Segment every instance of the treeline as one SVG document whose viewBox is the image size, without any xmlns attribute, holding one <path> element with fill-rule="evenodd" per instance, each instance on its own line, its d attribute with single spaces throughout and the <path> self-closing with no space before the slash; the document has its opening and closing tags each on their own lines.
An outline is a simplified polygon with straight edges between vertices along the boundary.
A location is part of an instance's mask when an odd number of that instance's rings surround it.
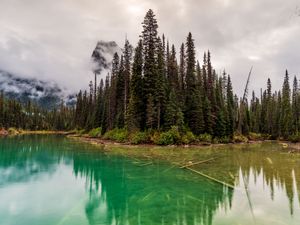
<svg viewBox="0 0 300 225">
<path fill-rule="evenodd" d="M 196 136 L 204 134 L 216 139 L 225 141 L 232 140 L 236 134 L 242 134 L 253 138 L 274 139 L 281 137 L 285 139 L 292 138 L 300 139 L 298 134 L 300 127 L 300 99 L 298 82 L 296 76 L 294 79 L 292 92 L 289 83 L 289 75 L 286 70 L 283 86 L 281 91 L 272 92 L 270 78 L 267 82 L 267 89 L 261 92 L 258 98 L 253 91 L 251 102 L 244 98 L 240 99 L 233 93 L 231 79 L 225 71 L 221 74 L 217 74 L 211 63 L 211 55 L 209 51 L 205 52 L 202 63 L 196 60 L 194 41 L 190 32 L 177 53 L 174 45 L 171 45 L 164 35 L 158 36 L 158 25 L 153 11 L 149 9 L 142 24 L 143 28 L 138 44 L 134 49 L 126 39 L 122 55 L 114 54 L 111 73 L 97 85 L 96 78 L 94 83 L 90 82 L 90 91 L 80 91 L 77 97 L 77 103 L 74 118 L 75 128 L 89 130 L 100 127 L 103 134 L 114 129 L 124 129 L 130 133 L 141 131 L 155 131 L 163 132 L 175 127 L 178 132 L 182 133 L 191 132 Z"/>
<path fill-rule="evenodd" d="M 101 80 L 99 87 L 91 82 L 89 91 L 79 92 L 77 96 L 77 102 L 75 114 L 75 124 L 77 128 L 89 130 L 96 127 L 101 127 L 103 133 L 116 128 L 124 128 L 130 132 L 150 130 L 167 131 L 174 125 L 181 131 L 189 130 L 197 135 L 206 133 L 215 137 L 232 137 L 237 125 L 236 121 L 238 112 L 238 100 L 233 94 L 230 76 L 225 73 L 218 75 L 212 65 L 210 52 L 205 52 L 202 65 L 196 59 L 194 41 L 190 32 L 185 42 L 180 47 L 178 60 L 175 46 L 169 44 L 164 35 L 160 37 L 157 32 L 158 27 L 153 10 L 148 10 L 143 22 L 143 30 L 135 50 L 126 39 L 122 55 L 115 54 L 112 63 L 112 70 L 105 80 Z"/>
<path fill-rule="evenodd" d="M 38 106 L 33 101 L 29 101 L 25 104 L 23 104 L 18 101 L 14 99 L 6 98 L 2 91 L 0 94 L 0 128 L 4 128 L 7 129 L 13 127 L 13 128 L 29 130 L 64 130 L 73 128 L 72 122 L 73 118 L 73 109 L 67 107 L 62 103 L 59 108 L 54 110 L 48 111 Z"/>
<path fill-rule="evenodd" d="M 286 71 L 283 84 L 281 91 L 272 92 L 272 87 L 270 78 L 267 81 L 267 89 L 261 92 L 260 97 L 257 97 L 253 91 L 250 105 L 247 103 L 242 107 L 245 120 L 244 120 L 242 133 L 247 134 L 251 132 L 259 133 L 268 135 L 272 139 L 280 137 L 285 139 L 290 138 L 295 138 L 299 139 L 300 123 L 300 97 L 298 80 L 296 75 L 293 80 L 292 90 L 291 90 L 288 71 Z"/>
<path fill-rule="evenodd" d="M 158 35 L 158 25 L 153 11 L 149 9 L 142 24 L 143 28 L 138 45 L 134 48 L 126 39 L 122 54 L 114 54 L 111 73 L 98 83 L 96 73 L 94 82 L 90 82 L 88 91 L 80 91 L 77 95 L 77 102 L 75 108 L 66 106 L 62 103 L 56 110 L 46 111 L 31 103 L 23 105 L 14 100 L 5 99 L 2 94 L 0 100 L 0 127 L 14 127 L 33 130 L 41 129 L 56 130 L 80 130 L 80 132 L 91 132 L 92 136 L 97 136 L 124 141 L 136 134 L 134 143 L 144 142 L 163 143 L 189 143 L 199 141 L 214 142 L 246 141 L 242 135 L 247 136 L 251 139 L 290 139 L 294 141 L 300 141 L 300 97 L 298 81 L 295 76 L 291 90 L 289 82 L 289 75 L 287 71 L 284 80 L 282 90 L 273 92 L 268 78 L 266 91 L 261 90 L 260 96 L 256 96 L 254 92 L 249 103 L 247 96 L 240 99 L 234 95 L 230 76 L 224 71 L 219 75 L 212 65 L 210 51 L 205 52 L 201 63 L 196 59 L 194 38 L 190 32 L 177 53 L 175 46 L 169 43 L 167 37 Z"/>
</svg>

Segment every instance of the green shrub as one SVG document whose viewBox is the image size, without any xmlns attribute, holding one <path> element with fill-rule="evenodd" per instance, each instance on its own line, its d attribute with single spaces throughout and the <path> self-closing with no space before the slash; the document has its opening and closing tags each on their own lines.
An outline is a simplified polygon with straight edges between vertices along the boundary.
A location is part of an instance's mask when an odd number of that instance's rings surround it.
<svg viewBox="0 0 300 225">
<path fill-rule="evenodd" d="M 212 143 L 212 136 L 210 134 L 204 133 L 206 134 L 200 134 L 198 137 L 199 141 L 201 142 L 208 143 Z"/>
<path fill-rule="evenodd" d="M 150 139 L 148 133 L 146 132 L 136 132 L 131 135 L 130 136 L 130 143 L 133 144 L 141 144 L 148 143 Z"/>
<path fill-rule="evenodd" d="M 85 132 L 85 129 L 80 129 L 82 130 L 76 130 L 76 134 L 81 135 L 85 134 L 86 130 Z"/>
<path fill-rule="evenodd" d="M 8 134 L 11 135 L 15 135 L 19 134 L 19 131 L 15 128 L 9 128 L 8 130 Z"/>
<path fill-rule="evenodd" d="M 249 140 L 255 141 L 264 140 L 264 136 L 263 138 L 262 134 L 250 132 L 248 136 Z"/>
<path fill-rule="evenodd" d="M 160 145 L 166 145 L 179 144 L 180 142 L 180 134 L 177 126 L 172 126 L 170 130 L 166 132 L 163 132 L 159 134 L 159 137 L 155 137 L 154 139 L 154 143 Z"/>
<path fill-rule="evenodd" d="M 228 137 L 216 137 L 213 139 L 213 143 L 216 144 L 225 144 L 230 143 L 230 138 Z"/>
<path fill-rule="evenodd" d="M 248 138 L 243 135 L 239 134 L 235 133 L 237 134 L 234 134 L 233 138 L 233 142 L 238 143 L 243 143 L 248 142 Z"/>
<path fill-rule="evenodd" d="M 273 135 L 267 134 L 262 134 L 262 140 L 271 140 L 275 138 L 271 136 Z"/>
<path fill-rule="evenodd" d="M 96 138 L 96 137 L 100 137 L 102 132 L 102 128 L 100 127 L 96 128 L 95 128 L 89 131 L 88 135 L 91 137 Z"/>
<path fill-rule="evenodd" d="M 300 142 L 300 133 L 295 134 L 291 135 L 288 137 L 288 141 L 290 141 L 294 143 Z"/>
<path fill-rule="evenodd" d="M 194 134 L 190 131 L 188 131 L 182 136 L 181 141 L 182 143 L 187 144 L 195 143 L 197 140 L 197 139 Z"/>
<path fill-rule="evenodd" d="M 157 132 L 151 133 L 150 140 L 152 143 L 157 144 L 158 144 L 160 137 L 160 133 L 156 131 Z"/>
<path fill-rule="evenodd" d="M 125 142 L 127 140 L 128 132 L 124 129 L 120 129 L 116 128 L 114 129 L 109 131 L 104 134 L 103 138 L 106 139 L 115 141 L 120 142 Z"/>
</svg>

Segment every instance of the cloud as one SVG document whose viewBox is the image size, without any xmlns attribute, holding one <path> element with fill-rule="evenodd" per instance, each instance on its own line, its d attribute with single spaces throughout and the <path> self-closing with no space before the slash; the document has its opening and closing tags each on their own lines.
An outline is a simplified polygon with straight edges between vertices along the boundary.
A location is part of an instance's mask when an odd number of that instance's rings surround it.
<svg viewBox="0 0 300 225">
<path fill-rule="evenodd" d="M 250 67 L 254 65 L 251 87 L 257 91 L 265 86 L 268 76 L 273 80 L 273 87 L 277 89 L 281 87 L 285 69 L 289 69 L 291 75 L 299 74 L 300 66 L 298 62 L 300 46 L 298 39 L 300 32 L 299 3 L 295 0 L 288 1 L 283 4 L 281 0 L 252 0 L 213 0 L 209 1 L 199 0 L 117 0 L 108 2 L 103 0 L 29 0 L 25 1 L 15 0 L 1 0 L 0 27 L 1 31 L 0 44 L 0 68 L 19 75 L 32 77 L 55 81 L 64 86 L 73 90 L 85 87 L 92 78 L 90 59 L 91 54 L 98 40 L 115 41 L 122 47 L 126 35 L 134 46 L 142 29 L 141 23 L 148 8 L 153 8 L 157 16 L 160 33 L 164 32 L 171 42 L 175 44 L 178 48 L 185 39 L 188 32 L 192 32 L 196 43 L 197 55 L 201 63 L 203 52 L 209 49 L 212 53 L 212 60 L 217 72 L 225 69 L 232 76 L 234 88 L 241 95 Z"/>
</svg>

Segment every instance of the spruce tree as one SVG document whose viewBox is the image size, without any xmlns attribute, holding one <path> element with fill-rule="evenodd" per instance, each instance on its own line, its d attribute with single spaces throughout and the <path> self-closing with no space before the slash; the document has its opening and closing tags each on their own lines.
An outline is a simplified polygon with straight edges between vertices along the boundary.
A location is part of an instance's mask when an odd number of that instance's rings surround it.
<svg viewBox="0 0 300 225">
<path fill-rule="evenodd" d="M 235 115 L 234 104 L 234 99 L 232 87 L 231 79 L 229 75 L 228 74 L 227 85 L 227 92 L 226 96 L 227 104 L 226 103 L 227 107 L 228 117 L 227 122 L 228 120 L 226 132 L 227 136 L 228 136 L 232 137 L 234 132 L 235 127 L 234 123 L 235 119 L 234 113 Z"/>
<path fill-rule="evenodd" d="M 296 77 L 295 75 L 293 82 L 292 100 L 292 129 L 293 133 L 298 133 L 299 129 L 299 95 L 298 82 Z"/>
<path fill-rule="evenodd" d="M 123 51 L 124 57 L 124 72 L 123 70 L 124 76 L 124 115 L 126 115 L 129 101 L 130 95 L 130 83 L 131 69 L 132 51 L 132 47 L 128 40 L 127 39 L 125 40 L 124 53 Z"/>
<path fill-rule="evenodd" d="M 140 40 L 137 47 L 136 46 L 135 51 L 132 69 L 132 76 L 130 82 L 130 97 L 128 109 L 126 116 L 126 125 L 127 129 L 132 130 L 137 130 L 144 129 L 145 125 L 146 116 L 144 112 L 145 112 L 146 108 L 146 104 L 144 104 L 144 100 L 145 100 L 143 84 L 144 84 L 142 75 L 143 71 L 143 50 L 142 41 Z"/>
<path fill-rule="evenodd" d="M 185 104 L 185 120 L 188 125 L 194 134 L 199 134 L 204 131 L 203 126 L 204 125 L 203 120 L 203 116 L 201 96 L 198 90 L 197 91 L 195 71 L 196 67 L 195 50 L 194 41 L 190 32 L 187 37 L 186 48 L 186 75 L 185 79 L 186 87 L 185 95 L 186 93 Z"/>
<path fill-rule="evenodd" d="M 179 71 L 179 81 L 180 85 L 179 92 L 179 100 L 182 108 L 184 108 L 185 97 L 186 83 L 185 84 L 186 75 L 185 77 L 186 67 L 185 46 L 183 42 L 180 48 L 180 54 Z"/>
<path fill-rule="evenodd" d="M 147 13 L 142 24 L 143 24 L 143 31 L 141 37 L 142 37 L 143 49 L 144 62 L 143 69 L 144 69 L 143 73 L 145 81 L 145 87 L 144 85 L 145 94 L 148 98 L 151 94 L 152 98 L 155 94 L 156 89 L 157 73 L 157 66 L 156 62 L 157 54 L 158 40 L 157 31 L 158 27 L 156 18 L 155 17 L 154 12 L 150 9 Z"/>
<path fill-rule="evenodd" d="M 289 77 L 288 71 L 286 70 L 282 91 L 282 97 L 281 102 L 282 100 L 281 113 L 281 117 L 280 121 L 281 125 L 281 135 L 286 138 L 290 135 L 291 131 L 291 127 L 292 123 L 291 122 L 292 116 L 290 96 L 290 92 Z"/>
</svg>

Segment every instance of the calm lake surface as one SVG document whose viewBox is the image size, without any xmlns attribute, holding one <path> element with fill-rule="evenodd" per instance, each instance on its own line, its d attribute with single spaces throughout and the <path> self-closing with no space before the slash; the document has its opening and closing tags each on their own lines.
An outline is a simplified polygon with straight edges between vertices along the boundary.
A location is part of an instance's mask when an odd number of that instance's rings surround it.
<svg viewBox="0 0 300 225">
<path fill-rule="evenodd" d="M 230 225 L 239 224 L 289 224 L 300 225 L 300 154 L 288 154 L 286 150 L 282 152 L 282 146 L 270 143 L 254 146 L 249 146 L 197 149 L 173 149 L 171 153 L 183 151 L 200 160 L 204 159 L 215 158 L 215 160 L 193 167 L 196 170 L 233 186 L 232 188 L 213 181 L 191 171 L 178 168 L 165 161 L 156 161 L 151 164 L 141 160 L 120 155 L 110 154 L 105 151 L 101 151 L 93 145 L 80 143 L 63 137 L 42 135 L 38 136 L 22 136 L 10 138 L 0 138 L 0 225 L 75 225 L 96 224 L 109 225 L 113 224 L 126 225 L 154 225 L 158 224 L 171 225 L 226 224 Z M 156 151 L 168 151 L 167 147 Z"/>
</svg>

